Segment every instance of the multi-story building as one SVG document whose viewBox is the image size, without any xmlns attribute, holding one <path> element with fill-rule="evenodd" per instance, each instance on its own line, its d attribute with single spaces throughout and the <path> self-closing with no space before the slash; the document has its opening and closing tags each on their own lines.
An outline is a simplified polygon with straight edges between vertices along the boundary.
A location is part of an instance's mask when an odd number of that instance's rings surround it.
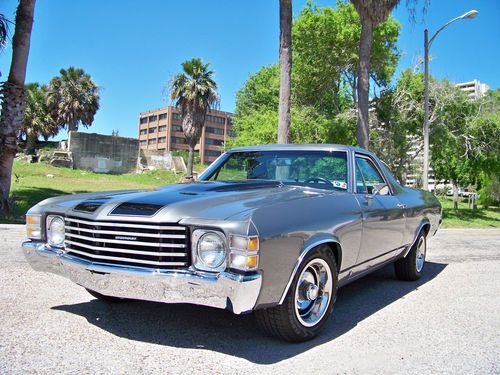
<svg viewBox="0 0 500 375">
<path fill-rule="evenodd" d="M 484 96 L 489 89 L 489 88 L 488 84 L 480 83 L 480 81 L 476 79 L 474 80 L 469 82 L 465 82 L 456 84 L 456 86 L 466 93 L 467 93 L 470 99 L 474 100 Z"/>
<path fill-rule="evenodd" d="M 188 146 L 182 129 L 182 121 L 179 109 L 173 106 L 169 106 L 143 112 L 139 114 L 139 142 L 142 149 L 165 151 L 188 150 Z M 199 154 L 202 163 L 207 164 L 215 160 L 223 151 L 226 138 L 234 135 L 232 123 L 232 113 L 215 110 L 210 110 L 206 116 L 205 123 L 200 140 L 195 149 Z"/>
</svg>

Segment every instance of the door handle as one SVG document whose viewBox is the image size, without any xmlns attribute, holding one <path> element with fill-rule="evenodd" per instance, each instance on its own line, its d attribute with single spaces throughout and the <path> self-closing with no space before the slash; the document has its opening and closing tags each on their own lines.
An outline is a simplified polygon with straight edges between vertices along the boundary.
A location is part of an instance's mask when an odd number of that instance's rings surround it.
<svg viewBox="0 0 500 375">
<path fill-rule="evenodd" d="M 399 208 L 403 209 L 407 207 L 407 205 L 405 204 L 398 203 L 396 206 Z"/>
</svg>

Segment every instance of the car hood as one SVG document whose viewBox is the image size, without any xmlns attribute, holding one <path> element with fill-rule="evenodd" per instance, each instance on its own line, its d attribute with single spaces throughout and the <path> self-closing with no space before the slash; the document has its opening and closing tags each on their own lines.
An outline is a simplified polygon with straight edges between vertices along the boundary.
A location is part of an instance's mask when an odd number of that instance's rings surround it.
<svg viewBox="0 0 500 375">
<path fill-rule="evenodd" d="M 251 181 L 247 182 L 198 182 L 187 184 L 175 184 L 148 191 L 142 190 L 105 192 L 82 194 L 52 198 L 38 204 L 46 211 L 62 212 L 68 215 L 83 216 L 100 220 L 113 218 L 120 219 L 133 217 L 141 221 L 144 219 L 177 222 L 183 219 L 195 218 L 223 220 L 235 215 L 254 210 L 260 207 L 302 198 L 335 193 L 330 191 L 291 186 L 285 186 L 278 182 L 270 181 Z"/>
</svg>

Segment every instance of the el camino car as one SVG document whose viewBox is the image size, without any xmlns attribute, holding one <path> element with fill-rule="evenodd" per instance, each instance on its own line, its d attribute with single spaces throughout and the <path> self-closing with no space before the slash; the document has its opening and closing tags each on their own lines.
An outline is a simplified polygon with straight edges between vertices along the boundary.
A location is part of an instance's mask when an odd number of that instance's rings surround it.
<svg viewBox="0 0 500 375">
<path fill-rule="evenodd" d="M 171 303 L 189 303 L 227 309 L 237 314 L 254 312 L 260 326 L 270 334 L 288 341 L 304 341 L 316 336 L 332 312 L 338 288 L 393 261 L 397 277 L 403 280 L 418 280 L 424 268 L 427 238 L 435 234 L 441 221 L 441 207 L 436 198 L 428 192 L 401 186 L 381 161 L 371 152 L 358 148 L 339 145 L 268 145 L 233 149 L 223 154 L 193 183 L 171 185 L 151 191 L 119 191 L 72 195 L 47 199 L 29 210 L 26 216 L 28 241 L 22 244 L 26 258 L 34 269 L 62 275 L 85 288 L 98 299 L 113 302 L 134 299 Z"/>
</svg>

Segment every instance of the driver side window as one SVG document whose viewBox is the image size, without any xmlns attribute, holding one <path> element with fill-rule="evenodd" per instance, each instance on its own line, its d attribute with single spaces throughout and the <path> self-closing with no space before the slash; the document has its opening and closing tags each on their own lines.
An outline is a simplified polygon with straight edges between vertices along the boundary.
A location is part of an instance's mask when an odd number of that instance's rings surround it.
<svg viewBox="0 0 500 375">
<path fill-rule="evenodd" d="M 371 160 L 365 157 L 356 156 L 356 183 L 357 193 L 364 193 L 373 194 L 375 188 L 378 188 L 385 185 L 386 187 L 386 182 L 376 168 Z"/>
</svg>

